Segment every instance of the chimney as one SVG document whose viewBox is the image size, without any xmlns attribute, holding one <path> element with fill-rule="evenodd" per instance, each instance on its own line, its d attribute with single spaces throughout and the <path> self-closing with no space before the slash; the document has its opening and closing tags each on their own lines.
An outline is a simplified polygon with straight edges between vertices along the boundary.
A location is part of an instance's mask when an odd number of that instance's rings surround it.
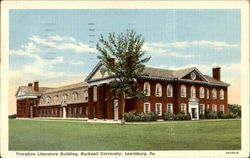
<svg viewBox="0 0 250 158">
<path fill-rule="evenodd" d="M 39 91 L 39 83 L 40 82 L 36 81 L 34 83 L 34 89 L 35 91 Z"/>
<path fill-rule="evenodd" d="M 213 68 L 213 78 L 220 81 L 221 78 L 220 73 L 220 69 L 222 68 L 218 67 L 214 67 L 216 68 Z"/>
<path fill-rule="evenodd" d="M 28 87 L 32 87 L 33 84 L 32 83 L 28 83 Z"/>
<path fill-rule="evenodd" d="M 108 60 L 110 64 L 114 65 L 115 63 L 115 58 L 109 58 Z"/>
</svg>

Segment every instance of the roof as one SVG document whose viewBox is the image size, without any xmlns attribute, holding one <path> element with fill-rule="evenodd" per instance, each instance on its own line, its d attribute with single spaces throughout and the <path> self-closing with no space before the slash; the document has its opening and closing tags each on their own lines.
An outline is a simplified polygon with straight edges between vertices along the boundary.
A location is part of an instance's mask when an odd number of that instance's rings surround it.
<svg viewBox="0 0 250 158">
<path fill-rule="evenodd" d="M 46 91 L 50 89 L 51 89 L 53 88 L 45 87 L 39 87 L 39 90 L 37 91 L 34 90 L 34 87 L 22 86 L 20 86 L 17 91 L 16 93 L 16 97 L 17 95 L 20 90 L 24 93 L 26 94 L 24 95 L 31 95 L 38 96 L 45 92 Z"/>
<path fill-rule="evenodd" d="M 220 85 L 221 86 L 228 86 L 230 85 L 222 81 L 217 80 L 207 75 L 203 75 L 196 67 L 192 67 L 184 69 L 176 70 L 171 70 L 158 68 L 150 67 L 145 67 L 143 73 L 148 75 L 141 76 L 140 78 L 160 79 L 163 80 L 183 80 L 182 78 L 193 71 L 195 71 L 198 76 L 204 81 L 204 83 Z M 99 62 L 87 77 L 85 80 L 86 82 L 90 83 L 97 80 L 97 79 L 91 80 L 92 77 L 103 64 L 101 63 L 103 62 Z M 105 80 L 111 78 L 111 76 L 107 77 L 98 79 L 98 82 L 100 80 Z M 113 75 L 112 77 L 114 77 Z"/>
<path fill-rule="evenodd" d="M 44 92 L 44 94 L 49 93 L 54 93 L 55 92 L 68 90 L 78 88 L 85 87 L 89 85 L 85 82 L 79 82 L 81 83 L 69 84 L 71 85 L 62 86 L 57 88 L 49 89 Z"/>
</svg>

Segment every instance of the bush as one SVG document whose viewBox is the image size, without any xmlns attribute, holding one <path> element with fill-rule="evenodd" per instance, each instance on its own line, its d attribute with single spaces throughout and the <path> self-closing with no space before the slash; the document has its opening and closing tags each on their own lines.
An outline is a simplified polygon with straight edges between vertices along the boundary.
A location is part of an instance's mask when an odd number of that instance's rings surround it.
<svg viewBox="0 0 250 158">
<path fill-rule="evenodd" d="M 14 119 L 18 116 L 15 114 L 11 115 L 8 115 L 8 118 L 10 119 Z"/>
<path fill-rule="evenodd" d="M 172 113 L 168 113 L 170 112 L 166 113 L 163 115 L 165 121 L 166 120 L 174 120 L 175 115 Z"/>
<path fill-rule="evenodd" d="M 199 119 L 205 119 L 206 118 L 205 115 L 201 114 L 199 115 Z"/>
<path fill-rule="evenodd" d="M 144 113 L 136 114 L 135 111 L 132 111 L 124 114 L 124 118 L 126 122 L 131 122 L 146 121 L 156 121 L 157 119 L 158 114 L 157 116 L 157 114 L 153 112 L 149 113 Z"/>
<path fill-rule="evenodd" d="M 207 120 L 208 119 L 217 119 L 218 117 L 216 113 L 215 112 L 211 112 L 209 113 L 205 116 Z"/>
<path fill-rule="evenodd" d="M 178 114 L 174 116 L 174 120 L 191 120 L 190 114 L 178 113 L 180 114 Z"/>
</svg>

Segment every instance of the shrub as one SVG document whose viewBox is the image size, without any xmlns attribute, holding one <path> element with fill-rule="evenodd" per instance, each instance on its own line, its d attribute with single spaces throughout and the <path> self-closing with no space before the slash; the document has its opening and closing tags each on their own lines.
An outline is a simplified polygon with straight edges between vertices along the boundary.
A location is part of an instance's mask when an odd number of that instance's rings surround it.
<svg viewBox="0 0 250 158">
<path fill-rule="evenodd" d="M 13 115 L 8 115 L 8 118 L 11 119 L 15 119 L 17 115 L 15 114 L 11 114 Z"/>
<path fill-rule="evenodd" d="M 190 114 L 178 113 L 180 114 L 178 114 L 174 116 L 174 120 L 191 120 Z"/>
<path fill-rule="evenodd" d="M 212 112 L 209 113 L 205 116 L 207 120 L 208 119 L 217 119 L 218 117 L 216 113 Z"/>
<path fill-rule="evenodd" d="M 132 112 L 125 113 L 124 116 L 125 121 L 128 122 L 144 121 L 156 121 L 157 119 L 158 114 L 157 116 L 157 114 L 153 112 L 149 113 L 144 113 L 136 114 L 135 111 L 130 111 Z"/>
<path fill-rule="evenodd" d="M 174 120 L 175 115 L 172 113 L 168 113 L 170 112 L 166 113 L 163 115 L 165 121 L 166 120 Z"/>
<path fill-rule="evenodd" d="M 205 119 L 206 118 L 205 115 L 201 114 L 199 116 L 200 119 Z"/>
</svg>

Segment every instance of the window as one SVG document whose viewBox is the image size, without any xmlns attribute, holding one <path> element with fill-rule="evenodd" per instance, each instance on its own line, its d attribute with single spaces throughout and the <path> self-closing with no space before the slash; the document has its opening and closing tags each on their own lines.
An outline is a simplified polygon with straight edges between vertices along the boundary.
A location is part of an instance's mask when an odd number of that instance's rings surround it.
<svg viewBox="0 0 250 158">
<path fill-rule="evenodd" d="M 73 97 L 73 101 L 76 101 L 78 98 L 78 93 L 77 92 L 73 92 L 72 97 Z"/>
<path fill-rule="evenodd" d="M 187 86 L 183 85 L 181 87 L 181 97 L 186 97 L 186 87 Z"/>
<path fill-rule="evenodd" d="M 200 98 L 204 98 L 204 92 L 205 94 L 204 90 L 204 87 L 200 87 L 199 92 Z"/>
<path fill-rule="evenodd" d="M 71 117 L 71 108 L 69 106 L 68 111 L 68 117 Z"/>
<path fill-rule="evenodd" d="M 171 84 L 168 84 L 167 87 L 167 97 L 172 97 L 173 95 L 173 88 Z"/>
<path fill-rule="evenodd" d="M 222 88 L 220 91 L 220 100 L 224 100 L 224 90 Z"/>
<path fill-rule="evenodd" d="M 212 106 L 212 110 L 213 112 L 217 112 L 217 105 L 213 104 Z"/>
<path fill-rule="evenodd" d="M 191 96 L 189 97 L 193 98 L 196 98 L 196 90 L 194 86 L 192 86 L 190 90 L 190 94 Z"/>
<path fill-rule="evenodd" d="M 161 97 L 162 95 L 162 88 L 161 84 L 157 83 L 156 85 L 155 94 L 157 97 Z"/>
<path fill-rule="evenodd" d="M 44 100 L 42 97 L 40 100 L 40 104 L 43 104 Z"/>
<path fill-rule="evenodd" d="M 187 104 L 183 103 L 181 105 L 181 112 L 185 113 L 186 115 L 186 105 Z"/>
<path fill-rule="evenodd" d="M 213 100 L 217 99 L 217 92 L 215 88 L 212 90 L 212 99 L 215 99 Z"/>
<path fill-rule="evenodd" d="M 48 96 L 47 98 L 46 96 L 46 103 L 49 104 L 51 99 L 52 98 Z"/>
<path fill-rule="evenodd" d="M 209 89 L 207 87 L 207 99 L 209 99 Z"/>
<path fill-rule="evenodd" d="M 172 103 L 168 103 L 167 105 L 167 109 L 166 107 L 167 110 L 167 113 L 173 113 L 173 104 Z"/>
<path fill-rule="evenodd" d="M 158 115 L 159 116 L 163 115 L 162 114 L 162 104 L 160 103 L 156 103 L 155 111 Z"/>
<path fill-rule="evenodd" d="M 93 101 L 97 101 L 97 86 L 94 86 L 93 89 Z"/>
<path fill-rule="evenodd" d="M 76 117 L 77 109 L 78 108 L 74 107 L 73 116 Z"/>
<path fill-rule="evenodd" d="M 207 104 L 207 110 L 211 109 L 209 108 L 209 104 Z"/>
<path fill-rule="evenodd" d="M 84 101 L 88 101 L 88 90 L 85 90 L 83 96 L 84 94 Z"/>
<path fill-rule="evenodd" d="M 59 99 L 58 95 L 54 96 L 54 103 L 57 103 Z"/>
<path fill-rule="evenodd" d="M 79 110 L 79 115 L 82 115 L 82 107 L 80 107 Z"/>
<path fill-rule="evenodd" d="M 221 111 L 224 115 L 224 105 L 220 105 L 220 113 Z"/>
<path fill-rule="evenodd" d="M 68 95 L 67 94 L 63 94 L 63 102 L 66 102 Z"/>
<path fill-rule="evenodd" d="M 144 82 L 144 90 L 145 96 L 150 96 L 150 85 L 147 81 L 145 84 Z"/>
<path fill-rule="evenodd" d="M 85 111 L 85 115 L 88 116 L 88 107 L 86 107 Z"/>
<path fill-rule="evenodd" d="M 149 113 L 150 111 L 150 103 L 144 103 L 144 113 Z"/>
<path fill-rule="evenodd" d="M 200 114 L 203 114 L 204 116 L 205 112 L 205 104 L 200 104 Z"/>
</svg>

